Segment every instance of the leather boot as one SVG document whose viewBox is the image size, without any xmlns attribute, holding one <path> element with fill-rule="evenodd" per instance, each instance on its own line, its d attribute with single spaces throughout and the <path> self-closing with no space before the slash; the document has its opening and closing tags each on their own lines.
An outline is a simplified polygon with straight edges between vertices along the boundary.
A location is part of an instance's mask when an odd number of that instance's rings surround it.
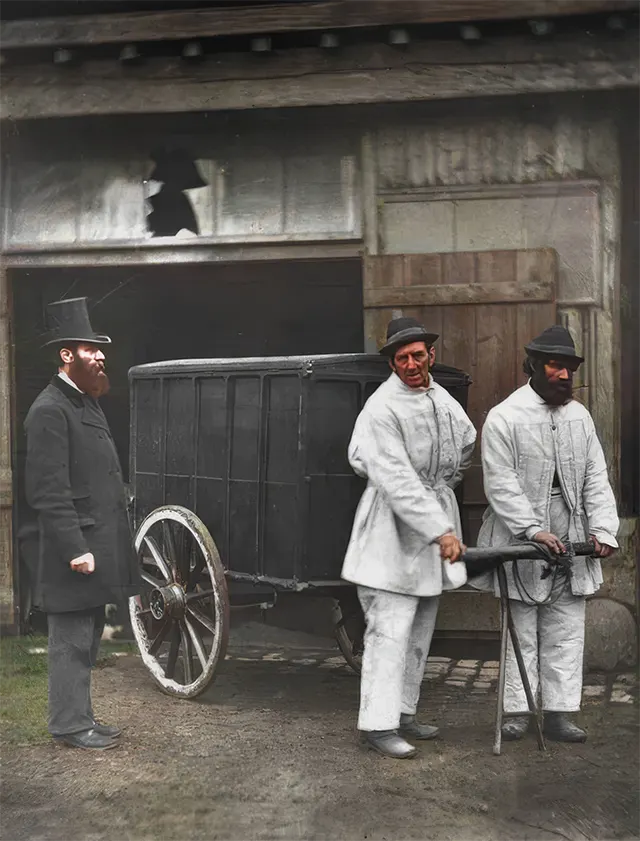
<svg viewBox="0 0 640 841">
<path fill-rule="evenodd" d="M 553 741 L 580 743 L 587 741 L 587 733 L 571 721 L 566 713 L 560 712 L 544 712 L 544 734 Z"/>
<path fill-rule="evenodd" d="M 122 731 L 118 727 L 97 722 L 94 722 L 93 728 L 95 732 L 103 736 L 106 736 L 112 738 L 120 738 Z"/>
<path fill-rule="evenodd" d="M 408 736 L 418 740 L 428 740 L 436 738 L 439 732 L 439 728 L 428 724 L 420 724 L 415 720 L 415 716 L 406 714 L 401 714 L 399 732 L 402 735 Z"/>
<path fill-rule="evenodd" d="M 398 734 L 396 730 L 385 730 L 383 731 L 369 731 L 364 733 L 364 742 L 371 748 L 381 754 L 388 757 L 398 759 L 405 759 L 414 757 L 416 753 L 416 748 L 408 743 Z"/>
<path fill-rule="evenodd" d="M 70 747 L 92 750 L 106 750 L 114 748 L 118 746 L 118 742 L 107 736 L 100 734 L 94 729 L 89 730 L 76 733 L 63 735 L 54 737 L 55 741 L 60 744 L 64 744 Z"/>
<path fill-rule="evenodd" d="M 522 739 L 527 732 L 529 724 L 529 716 L 518 716 L 516 717 L 506 719 L 501 730 L 503 740 L 508 741 L 514 741 Z"/>
</svg>

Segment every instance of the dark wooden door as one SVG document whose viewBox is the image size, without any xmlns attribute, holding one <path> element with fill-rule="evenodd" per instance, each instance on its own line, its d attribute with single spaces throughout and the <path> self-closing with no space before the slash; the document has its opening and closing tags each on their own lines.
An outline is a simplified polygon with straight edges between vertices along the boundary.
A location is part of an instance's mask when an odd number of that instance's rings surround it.
<svg viewBox="0 0 640 841">
<path fill-rule="evenodd" d="M 386 255 L 365 257 L 364 281 L 365 335 L 379 346 L 383 343 L 388 320 L 399 315 L 414 316 L 440 336 L 436 346 L 438 361 L 465 370 L 473 379 L 469 394 L 468 412 L 479 433 L 489 410 L 526 381 L 522 368 L 524 344 L 556 321 L 556 293 L 557 263 L 556 252 L 551 249 L 433 254 Z M 483 490 L 479 444 L 464 484 L 463 524 L 467 543 L 474 546 L 486 501 Z"/>
</svg>

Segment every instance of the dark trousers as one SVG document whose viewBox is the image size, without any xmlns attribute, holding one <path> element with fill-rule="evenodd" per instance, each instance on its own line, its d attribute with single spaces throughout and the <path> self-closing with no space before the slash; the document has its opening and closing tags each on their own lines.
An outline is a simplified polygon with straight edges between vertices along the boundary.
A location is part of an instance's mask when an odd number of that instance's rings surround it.
<svg viewBox="0 0 640 841">
<path fill-rule="evenodd" d="M 105 610 L 104 606 L 87 611 L 48 614 L 48 643 L 49 731 L 53 737 L 89 730 L 95 725 L 91 700 L 91 670 L 95 666 L 105 621 Z"/>
</svg>

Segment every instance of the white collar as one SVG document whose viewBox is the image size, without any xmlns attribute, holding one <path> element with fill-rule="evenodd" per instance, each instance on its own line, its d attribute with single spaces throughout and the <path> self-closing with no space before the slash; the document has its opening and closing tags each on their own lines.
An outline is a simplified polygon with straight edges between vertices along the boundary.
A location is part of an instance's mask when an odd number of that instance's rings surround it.
<svg viewBox="0 0 640 841">
<path fill-rule="evenodd" d="M 79 388 L 64 371 L 59 371 L 57 376 L 70 386 L 79 392 L 79 393 L 84 394 Z"/>
</svg>

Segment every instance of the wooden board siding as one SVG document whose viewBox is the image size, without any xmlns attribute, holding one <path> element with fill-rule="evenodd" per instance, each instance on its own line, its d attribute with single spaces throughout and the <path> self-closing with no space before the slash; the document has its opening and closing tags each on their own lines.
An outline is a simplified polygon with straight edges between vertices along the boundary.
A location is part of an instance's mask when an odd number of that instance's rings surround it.
<svg viewBox="0 0 640 841">
<path fill-rule="evenodd" d="M 202 187 L 185 191 L 194 210 L 200 236 L 190 231 L 189 239 L 206 239 L 211 243 L 279 240 L 358 239 L 361 231 L 357 158 L 350 151 L 350 139 L 337 134 L 333 141 L 301 144 L 292 141 L 276 150 L 265 142 L 261 148 L 220 137 L 184 141 L 205 183 Z M 59 159 L 51 160 L 37 150 L 27 150 L 16 147 L 5 170 L 5 202 L 9 208 L 4 234 L 6 248 L 43 247 L 102 243 L 110 241 L 146 244 L 153 240 L 146 221 L 151 208 L 148 199 L 162 188 L 161 182 L 148 180 L 154 166 L 149 156 L 157 142 L 138 137 L 126 154 L 94 149 L 94 155 L 74 156 L 73 142 L 58 146 Z"/>
<path fill-rule="evenodd" d="M 393 0 L 393 3 L 376 0 L 318 0 L 312 3 L 284 4 L 275 3 L 264 7 L 181 10 L 85 15 L 63 18 L 44 18 L 4 22 L 2 45 L 4 50 L 108 43 L 112 44 L 173 39 L 179 40 L 204 37 L 362 27 L 493 19 L 506 19 L 609 12 L 634 8 L 636 4 L 631 0 L 545 0 L 458 0 Z"/>
<path fill-rule="evenodd" d="M 438 360 L 466 371 L 474 381 L 469 392 L 468 413 L 480 433 L 488 411 L 526 381 L 522 366 L 524 344 L 556 320 L 555 296 L 557 272 L 557 256 L 553 250 L 534 250 L 418 255 L 383 255 L 366 257 L 364 267 L 365 335 L 379 347 L 383 344 L 388 321 L 399 314 L 415 317 L 441 337 L 435 345 Z M 480 463 L 480 452 L 478 446 L 464 486 L 463 522 L 466 540 L 474 546 L 486 500 L 483 490 Z M 492 291 L 491 297 L 481 294 L 488 289 Z"/>
<path fill-rule="evenodd" d="M 14 581 L 12 509 L 13 497 L 11 415 L 12 396 L 11 391 L 13 369 L 11 355 L 9 286 L 7 280 L 6 268 L 0 262 L 0 627 L 13 626 L 16 619 L 15 604 L 16 590 Z"/>
<path fill-rule="evenodd" d="M 617 385 L 618 331 L 617 289 L 618 281 L 620 167 L 614 105 L 595 96 L 582 102 L 563 97 L 515 101 L 511 110 L 496 104 L 468 103 L 467 110 L 379 127 L 370 135 L 377 207 L 374 232 L 369 228 L 367 236 L 380 253 L 469 250 L 470 241 L 477 248 L 523 248 L 535 232 L 535 247 L 553 247 L 559 252 L 558 319 L 568 327 L 586 360 L 579 373 L 583 399 L 592 413 L 605 448 L 610 473 L 616 485 L 619 471 L 619 409 Z M 445 212 L 447 204 L 456 206 L 455 235 Z M 401 202 L 413 201 L 403 216 Z M 415 234 L 409 230 L 411 218 Z"/>
<path fill-rule="evenodd" d="M 615 89 L 637 86 L 640 78 L 636 38 L 613 40 L 606 36 L 595 38 L 553 40 L 553 48 L 525 38 L 506 38 L 473 47 L 457 42 L 420 41 L 401 51 L 384 44 L 346 46 L 333 56 L 315 47 L 275 51 L 264 61 L 257 61 L 254 54 L 223 52 L 197 66 L 177 58 L 149 58 L 143 65 L 132 70 L 113 60 L 86 60 L 76 67 L 59 68 L 49 63 L 13 64 L 9 60 L 3 67 L 2 118 L 16 120 L 104 114 L 171 113 L 319 106 L 412 102 L 475 97 Z"/>
</svg>

